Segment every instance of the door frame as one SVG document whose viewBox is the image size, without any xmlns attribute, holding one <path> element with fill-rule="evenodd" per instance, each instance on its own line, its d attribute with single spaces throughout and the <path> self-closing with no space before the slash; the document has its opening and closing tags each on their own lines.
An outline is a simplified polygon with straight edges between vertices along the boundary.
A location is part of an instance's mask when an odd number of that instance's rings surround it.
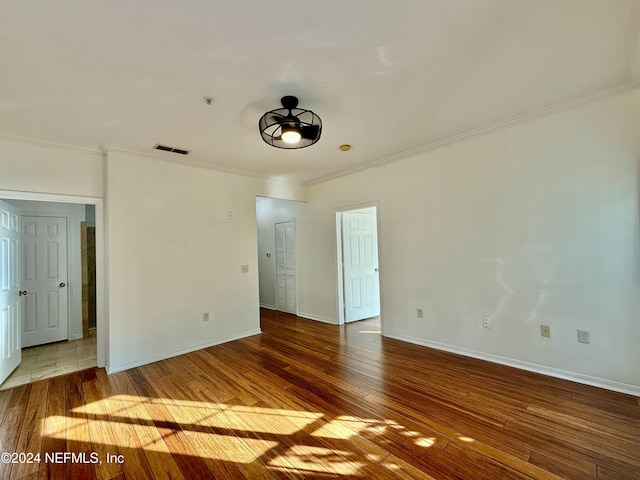
<svg viewBox="0 0 640 480">
<path fill-rule="evenodd" d="M 374 201 L 351 205 L 335 208 L 336 226 L 336 267 L 337 277 L 336 281 L 337 295 L 338 325 L 345 325 L 344 280 L 343 256 L 342 247 L 343 249 L 342 213 L 365 208 L 375 208 L 376 212 L 376 228 L 378 248 L 378 264 L 379 272 L 384 272 L 381 262 L 380 247 L 380 235 L 381 231 L 380 224 L 380 202 L 377 200 Z M 385 335 L 385 325 L 383 319 L 383 282 L 382 275 L 379 274 L 380 319 L 382 335 Z"/>
<path fill-rule="evenodd" d="M 0 189 L 0 198 L 8 200 L 23 200 L 47 202 L 82 204 L 95 205 L 96 251 L 96 336 L 97 366 L 104 369 L 108 364 L 108 321 L 106 300 L 107 296 L 106 287 L 106 257 L 105 240 L 106 236 L 105 225 L 104 199 L 96 197 L 76 196 L 71 195 L 51 194 L 5 190 Z"/>
</svg>

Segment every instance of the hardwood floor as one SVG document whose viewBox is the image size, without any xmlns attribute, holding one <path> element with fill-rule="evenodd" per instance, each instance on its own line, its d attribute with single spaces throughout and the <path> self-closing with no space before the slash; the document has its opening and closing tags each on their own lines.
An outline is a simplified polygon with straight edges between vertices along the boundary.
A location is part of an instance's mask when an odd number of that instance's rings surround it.
<svg viewBox="0 0 640 480">
<path fill-rule="evenodd" d="M 41 454 L 40 463 L 0 463 L 0 478 L 143 479 L 318 479 L 341 478 L 392 479 L 640 479 L 640 399 L 380 337 L 376 321 L 357 322 L 342 328 L 263 310 L 262 334 L 108 376 L 102 369 L 94 368 L 0 391 L 0 451 Z"/>
</svg>

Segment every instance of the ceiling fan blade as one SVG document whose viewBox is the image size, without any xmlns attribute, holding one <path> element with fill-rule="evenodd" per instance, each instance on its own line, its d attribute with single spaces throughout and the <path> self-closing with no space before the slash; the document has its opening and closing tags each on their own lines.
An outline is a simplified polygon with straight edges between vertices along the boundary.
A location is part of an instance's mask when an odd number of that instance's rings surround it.
<svg viewBox="0 0 640 480">
<path fill-rule="evenodd" d="M 272 112 L 269 118 L 270 123 L 272 124 L 274 123 L 283 124 L 287 123 L 293 125 L 299 125 L 300 121 L 297 116 L 289 115 L 283 115 L 273 112 Z"/>
<path fill-rule="evenodd" d="M 316 125 L 303 125 L 300 129 L 301 136 L 303 139 L 307 139 L 314 140 L 319 137 L 318 136 L 320 131 L 320 127 Z"/>
<path fill-rule="evenodd" d="M 286 116 L 280 115 L 276 113 L 272 113 L 268 118 L 268 123 L 271 124 L 277 123 L 280 124 L 285 122 L 287 118 Z"/>
</svg>

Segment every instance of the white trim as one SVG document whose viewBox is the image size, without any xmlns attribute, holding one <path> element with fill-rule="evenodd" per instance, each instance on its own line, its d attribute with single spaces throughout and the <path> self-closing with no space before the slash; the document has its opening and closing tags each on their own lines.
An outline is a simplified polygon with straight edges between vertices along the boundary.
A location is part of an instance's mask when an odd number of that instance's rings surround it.
<svg viewBox="0 0 640 480">
<path fill-rule="evenodd" d="M 379 208 L 379 200 L 371 200 L 364 202 L 342 206 L 334 207 L 334 211 L 339 212 L 345 212 L 363 209 L 375 207 L 375 208 Z"/>
<path fill-rule="evenodd" d="M 334 179 L 346 176 L 359 171 L 386 164 L 449 144 L 459 142 L 468 138 L 535 118 L 549 115 L 594 101 L 633 90 L 640 87 L 640 35 L 639 35 L 632 67 L 632 79 L 628 80 L 610 88 L 584 96 L 578 99 L 510 118 L 483 126 L 429 143 L 416 148 L 400 152 L 352 167 L 305 181 L 298 181 L 279 178 L 224 166 L 198 158 L 179 158 L 174 154 L 158 151 L 151 151 L 114 144 L 101 144 L 98 148 L 66 144 L 4 134 L 0 133 L 0 140 L 12 141 L 31 145 L 69 150 L 93 154 L 105 154 L 110 150 L 116 150 L 143 155 L 175 163 L 201 167 L 243 176 L 281 182 L 300 187 L 310 186 Z"/>
<path fill-rule="evenodd" d="M 277 310 L 275 306 L 265 304 L 261 303 L 259 304 L 260 308 L 263 308 L 276 311 Z"/>
<path fill-rule="evenodd" d="M 296 316 L 301 317 L 310 320 L 317 321 L 333 325 L 339 325 L 336 321 L 336 319 L 332 319 L 324 317 L 314 315 L 301 312 L 299 312 Z"/>
<path fill-rule="evenodd" d="M 110 374 L 152 363 L 210 347 L 252 336 L 263 333 L 260 328 L 218 339 L 211 342 L 206 342 L 197 344 L 187 347 L 178 349 L 158 355 L 148 356 L 133 362 L 129 362 L 124 364 L 114 365 L 107 367 L 107 373 Z"/>
<path fill-rule="evenodd" d="M 66 150 L 71 150 L 77 152 L 88 153 L 90 154 L 101 155 L 101 149 L 96 147 L 72 145 L 24 137 L 14 136 L 0 133 L 0 140 L 2 140 L 36 146 L 40 147 L 61 149 Z"/>
<path fill-rule="evenodd" d="M 622 383 L 555 368 L 492 354 L 485 353 L 465 348 L 417 338 L 401 334 L 393 334 L 387 333 L 383 336 L 390 338 L 418 345 L 495 363 L 556 378 L 567 380 L 595 387 L 602 388 L 618 392 L 635 396 L 640 396 L 640 386 Z"/>
<path fill-rule="evenodd" d="M 92 204 L 97 205 L 98 201 L 103 201 L 102 197 L 96 197 L 80 196 L 57 194 L 50 194 L 37 192 L 23 191 L 0 190 L 0 197 L 8 199 L 17 200 L 36 201 L 62 203 L 83 204 Z"/>
<path fill-rule="evenodd" d="M 344 286 L 344 281 L 343 276 L 344 271 L 343 244 L 343 233 L 342 229 L 343 219 L 343 211 L 336 211 L 335 215 L 336 225 L 336 246 L 336 273 L 335 271 L 337 294 L 337 310 L 338 324 L 342 326 L 345 322 Z"/>
<path fill-rule="evenodd" d="M 117 151 L 149 157 L 155 159 L 177 164 L 203 168 L 246 177 L 272 181 L 280 182 L 298 187 L 303 187 L 307 186 L 306 182 L 302 182 L 272 177 L 245 170 L 229 167 L 211 162 L 200 158 L 157 150 L 151 150 L 139 149 L 120 145 L 108 144 L 101 144 L 100 148 L 106 156 L 110 150 Z"/>
<path fill-rule="evenodd" d="M 472 137 L 500 129 L 532 119 L 547 116 L 594 101 L 631 91 L 640 87 L 640 79 L 624 82 L 609 89 L 585 96 L 579 99 L 499 121 L 454 135 L 408 150 L 377 159 L 336 172 L 312 179 L 305 183 L 310 186 L 345 176 L 374 167 L 390 163 L 447 145 L 460 142 Z"/>
</svg>

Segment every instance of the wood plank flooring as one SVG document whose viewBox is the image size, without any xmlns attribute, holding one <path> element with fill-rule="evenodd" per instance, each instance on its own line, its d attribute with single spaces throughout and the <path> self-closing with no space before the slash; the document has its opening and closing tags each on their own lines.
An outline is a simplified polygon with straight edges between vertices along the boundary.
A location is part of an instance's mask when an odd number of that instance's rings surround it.
<svg viewBox="0 0 640 480">
<path fill-rule="evenodd" d="M 262 311 L 263 334 L 111 375 L 95 368 L 0 391 L 0 451 L 40 454 L 40 463 L 0 463 L 0 479 L 305 479 L 363 478 L 368 479 L 640 479 L 640 399 L 380 337 L 377 321 L 357 322 L 341 328 L 270 311 Z"/>
</svg>

